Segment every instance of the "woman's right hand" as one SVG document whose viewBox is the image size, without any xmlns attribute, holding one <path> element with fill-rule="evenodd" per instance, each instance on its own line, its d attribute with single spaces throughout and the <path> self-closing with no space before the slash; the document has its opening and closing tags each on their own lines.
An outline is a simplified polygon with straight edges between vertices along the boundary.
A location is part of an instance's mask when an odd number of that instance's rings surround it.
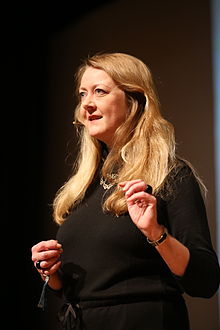
<svg viewBox="0 0 220 330">
<path fill-rule="evenodd" d="M 55 289 L 53 290 L 58 290 L 62 288 L 62 282 L 57 272 L 61 265 L 60 256 L 63 251 L 62 249 L 62 245 L 55 240 L 48 240 L 46 241 L 42 241 L 33 246 L 31 250 L 32 254 L 32 260 L 34 264 L 35 267 L 40 274 L 43 280 L 44 278 L 45 280 L 45 276 L 48 275 L 50 276 L 49 284 L 51 288 Z M 37 261 L 41 261 L 40 265 L 41 269 L 36 268 L 36 263 Z"/>
</svg>

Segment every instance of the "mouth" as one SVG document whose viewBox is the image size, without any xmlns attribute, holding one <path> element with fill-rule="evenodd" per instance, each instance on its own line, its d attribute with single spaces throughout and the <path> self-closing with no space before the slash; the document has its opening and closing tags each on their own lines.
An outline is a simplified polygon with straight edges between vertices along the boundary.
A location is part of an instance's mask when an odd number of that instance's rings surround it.
<svg viewBox="0 0 220 330">
<path fill-rule="evenodd" d="M 104 118 L 101 116 L 96 115 L 92 115 L 88 117 L 89 122 L 90 121 L 93 121 L 98 120 Z"/>
</svg>

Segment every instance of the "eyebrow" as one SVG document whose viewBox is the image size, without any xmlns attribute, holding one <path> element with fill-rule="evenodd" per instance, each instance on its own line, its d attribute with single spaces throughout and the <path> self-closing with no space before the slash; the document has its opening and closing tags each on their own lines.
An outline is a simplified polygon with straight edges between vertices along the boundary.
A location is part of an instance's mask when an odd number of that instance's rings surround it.
<svg viewBox="0 0 220 330">
<path fill-rule="evenodd" d="M 111 87 L 107 85 L 106 85 L 103 83 L 99 83 L 92 86 L 93 89 L 100 85 L 102 85 L 106 87 L 107 88 L 112 89 L 115 87 Z M 79 90 L 87 90 L 87 88 L 82 86 L 81 87 L 80 85 Z"/>
</svg>

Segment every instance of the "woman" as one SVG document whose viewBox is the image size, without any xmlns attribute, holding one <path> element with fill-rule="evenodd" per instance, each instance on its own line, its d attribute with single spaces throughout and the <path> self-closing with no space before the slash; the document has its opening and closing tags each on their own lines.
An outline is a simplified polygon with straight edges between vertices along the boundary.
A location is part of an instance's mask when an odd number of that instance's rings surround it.
<svg viewBox="0 0 220 330">
<path fill-rule="evenodd" d="M 76 90 L 79 98 L 79 102 L 75 112 L 75 120 L 80 138 L 80 151 L 73 174 L 58 192 L 54 200 L 54 219 L 60 226 L 58 230 L 56 240 L 43 241 L 32 247 L 32 259 L 43 279 L 49 279 L 49 287 L 65 297 L 65 303 L 60 310 L 60 319 L 63 329 L 142 330 L 189 330 L 188 313 L 182 296 L 184 292 L 192 296 L 210 298 L 218 291 L 220 272 L 217 256 L 212 246 L 206 213 L 200 187 L 205 188 L 189 163 L 177 157 L 175 150 L 175 142 L 173 126 L 160 115 L 159 105 L 150 71 L 142 61 L 130 55 L 121 53 L 99 54 L 85 60 L 80 67 L 76 75 Z"/>
</svg>

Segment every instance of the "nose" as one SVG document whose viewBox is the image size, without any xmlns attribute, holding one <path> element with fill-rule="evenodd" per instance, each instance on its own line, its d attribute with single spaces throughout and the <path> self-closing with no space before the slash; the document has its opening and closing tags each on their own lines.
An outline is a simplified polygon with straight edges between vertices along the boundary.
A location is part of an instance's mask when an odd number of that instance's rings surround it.
<svg viewBox="0 0 220 330">
<path fill-rule="evenodd" d="M 87 96 L 83 98 L 82 103 L 83 108 L 87 111 L 89 112 L 93 112 L 96 108 L 96 105 L 93 99 L 88 94 Z"/>
</svg>

